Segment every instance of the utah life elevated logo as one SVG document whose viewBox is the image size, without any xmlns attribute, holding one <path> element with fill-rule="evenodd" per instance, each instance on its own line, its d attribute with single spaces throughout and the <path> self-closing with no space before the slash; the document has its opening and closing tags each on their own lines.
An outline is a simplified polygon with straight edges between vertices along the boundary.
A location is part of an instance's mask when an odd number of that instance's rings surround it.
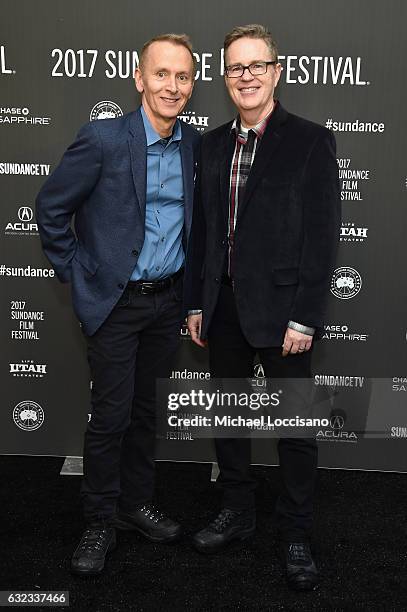
<svg viewBox="0 0 407 612">
<path fill-rule="evenodd" d="M 22 360 L 18 363 L 10 363 L 9 365 L 10 371 L 9 369 L 10 374 L 14 377 L 27 377 L 43 378 L 47 373 L 47 364 L 38 364 L 31 360 Z"/>
<path fill-rule="evenodd" d="M 19 220 L 7 223 L 5 230 L 5 235 L 32 236 L 38 236 L 38 228 L 37 223 L 33 222 L 33 218 L 34 216 L 32 208 L 25 206 L 20 206 L 17 212 L 17 216 Z"/>
<path fill-rule="evenodd" d="M 178 119 L 190 125 L 199 131 L 204 132 L 208 127 L 208 123 L 209 117 L 205 116 L 197 116 L 195 111 L 188 110 L 190 111 L 184 111 L 184 113 L 178 116 Z"/>
</svg>

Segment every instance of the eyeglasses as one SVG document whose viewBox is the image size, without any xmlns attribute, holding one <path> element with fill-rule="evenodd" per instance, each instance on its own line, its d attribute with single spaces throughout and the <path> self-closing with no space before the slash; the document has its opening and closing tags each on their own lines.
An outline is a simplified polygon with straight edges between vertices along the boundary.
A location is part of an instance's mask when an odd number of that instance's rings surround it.
<svg viewBox="0 0 407 612">
<path fill-rule="evenodd" d="M 272 61 L 262 61 L 256 62 L 246 66 L 239 64 L 234 65 L 225 67 L 225 73 L 228 78 L 237 78 L 242 77 L 246 69 L 247 69 L 252 76 L 256 76 L 261 75 L 266 73 L 268 65 L 278 64 L 276 59 Z"/>
</svg>

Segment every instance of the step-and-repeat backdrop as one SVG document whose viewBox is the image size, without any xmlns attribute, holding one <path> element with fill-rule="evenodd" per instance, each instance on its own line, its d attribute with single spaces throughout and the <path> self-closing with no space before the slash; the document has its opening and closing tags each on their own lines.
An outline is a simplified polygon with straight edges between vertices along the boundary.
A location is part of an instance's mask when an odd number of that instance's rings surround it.
<svg viewBox="0 0 407 612">
<path fill-rule="evenodd" d="M 180 119 L 204 133 L 234 116 L 223 82 L 223 37 L 234 25 L 259 22 L 269 27 L 278 43 L 283 71 L 277 95 L 288 110 L 325 125 L 336 135 L 343 210 L 339 255 L 332 279 L 325 333 L 315 350 L 314 383 L 331 404 L 329 425 L 318 430 L 321 466 L 406 471 L 407 401 L 407 284 L 406 269 L 407 173 L 405 147 L 406 41 L 407 4 L 402 0 L 346 2 L 342 0 L 279 0 L 190 2 L 179 0 L 143 4 L 129 0 L 114 3 L 103 0 L 74 3 L 63 0 L 44 0 L 38 3 L 19 0 L 2 4 L 0 32 L 0 198 L 1 374 L 0 450 L 1 454 L 82 455 L 82 436 L 89 414 L 90 381 L 83 338 L 71 309 L 69 286 L 60 285 L 42 252 L 35 217 L 35 195 L 83 123 L 122 115 L 139 105 L 132 78 L 143 42 L 155 35 L 169 31 L 189 33 L 193 40 L 198 66 L 194 96 Z M 215 458 L 210 440 L 194 440 L 187 430 L 171 430 L 158 446 L 160 459 L 209 461 Z M 191 345 L 185 325 L 181 330 L 182 342 L 172 374 L 173 379 L 208 379 L 207 352 Z M 256 440 L 253 446 L 253 462 L 275 464 L 275 442 Z M 260 363 L 254 369 L 253 378 L 263 375 Z"/>
</svg>

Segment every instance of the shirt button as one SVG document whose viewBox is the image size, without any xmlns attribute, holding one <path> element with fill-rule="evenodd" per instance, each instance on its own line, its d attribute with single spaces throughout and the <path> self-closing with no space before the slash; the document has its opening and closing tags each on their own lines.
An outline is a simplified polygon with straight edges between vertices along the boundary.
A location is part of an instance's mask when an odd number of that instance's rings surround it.
<svg viewBox="0 0 407 612">
<path fill-rule="evenodd" d="M 163 236 L 161 239 L 161 242 L 164 242 L 165 240 L 165 239 Z"/>
<path fill-rule="evenodd" d="M 157 271 L 161 270 L 160 269 L 157 265 L 156 270 Z"/>
<path fill-rule="evenodd" d="M 119 289 L 124 289 L 124 285 L 121 283 L 119 283 L 118 286 Z"/>
<path fill-rule="evenodd" d="M 161 188 L 164 188 L 164 184 L 162 182 L 161 184 Z"/>
<path fill-rule="evenodd" d="M 138 250 L 134 249 L 133 249 L 131 253 L 132 255 L 137 256 L 138 254 Z"/>
</svg>

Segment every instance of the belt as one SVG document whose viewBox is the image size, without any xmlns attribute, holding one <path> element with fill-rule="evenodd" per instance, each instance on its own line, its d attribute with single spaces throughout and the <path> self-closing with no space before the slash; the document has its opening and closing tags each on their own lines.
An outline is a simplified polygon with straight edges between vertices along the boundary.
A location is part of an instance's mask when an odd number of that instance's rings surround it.
<svg viewBox="0 0 407 612">
<path fill-rule="evenodd" d="M 168 277 L 159 280 L 153 281 L 146 281 L 142 280 L 134 281 L 129 281 L 127 285 L 130 289 L 135 290 L 137 293 L 145 295 L 158 293 L 163 291 L 173 285 L 180 278 L 181 278 L 184 272 L 184 268 L 180 268 L 176 273 Z"/>
</svg>

